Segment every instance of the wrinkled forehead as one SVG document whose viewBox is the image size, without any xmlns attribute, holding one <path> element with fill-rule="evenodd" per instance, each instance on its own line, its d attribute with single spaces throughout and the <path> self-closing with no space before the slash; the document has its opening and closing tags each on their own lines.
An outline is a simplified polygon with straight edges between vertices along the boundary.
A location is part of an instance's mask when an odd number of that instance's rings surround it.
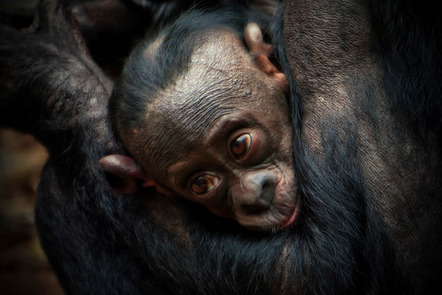
<svg viewBox="0 0 442 295">
<path fill-rule="evenodd" d="M 192 79 L 191 83 L 180 85 L 178 82 L 177 86 L 167 92 L 161 94 L 163 98 L 158 98 L 149 106 L 149 110 L 146 114 L 146 124 L 151 126 L 145 139 L 148 152 L 147 163 L 155 163 L 158 169 L 165 173 L 168 167 L 183 158 L 200 144 L 214 125 L 225 116 L 234 111 L 237 104 L 238 96 L 234 95 L 235 90 L 227 85 L 223 85 L 212 79 L 205 77 L 202 79 Z"/>
<path fill-rule="evenodd" d="M 235 68 L 245 68 L 248 62 L 246 52 L 241 42 L 233 33 L 225 32 L 215 34 L 193 52 L 188 71 L 182 74 L 164 89 L 160 90 L 151 101 L 146 111 L 146 124 L 151 126 L 146 139 L 150 148 L 149 161 L 169 162 L 179 157 L 184 157 L 183 153 L 194 146 L 203 138 L 205 133 L 223 116 L 231 112 L 241 98 L 242 86 L 236 73 Z"/>
<path fill-rule="evenodd" d="M 234 33 L 222 32 L 215 34 L 194 51 L 188 71 L 182 74 L 164 89 L 160 90 L 148 105 L 145 118 L 146 128 L 144 139 L 144 149 L 141 161 L 150 166 L 149 170 L 153 169 L 158 173 L 165 174 L 168 167 L 182 159 L 200 144 L 214 125 L 225 116 L 239 108 L 245 108 L 249 105 L 258 105 L 262 103 L 260 96 L 263 85 L 258 77 L 262 74 L 256 67 L 244 44 Z"/>
</svg>

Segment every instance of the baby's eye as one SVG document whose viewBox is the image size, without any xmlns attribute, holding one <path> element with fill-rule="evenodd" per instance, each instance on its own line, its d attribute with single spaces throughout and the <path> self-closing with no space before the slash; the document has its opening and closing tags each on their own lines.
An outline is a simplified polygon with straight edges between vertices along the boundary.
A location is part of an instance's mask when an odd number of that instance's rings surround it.
<svg viewBox="0 0 442 295">
<path fill-rule="evenodd" d="M 251 144 L 252 139 L 250 134 L 243 134 L 232 141 L 230 145 L 230 148 L 233 155 L 236 159 L 243 157 L 249 151 Z"/>
<path fill-rule="evenodd" d="M 213 190 L 220 181 L 219 177 L 217 177 L 213 175 L 205 174 L 206 175 L 201 175 L 192 180 L 191 185 L 191 189 L 194 193 L 199 194 L 205 194 Z"/>
</svg>

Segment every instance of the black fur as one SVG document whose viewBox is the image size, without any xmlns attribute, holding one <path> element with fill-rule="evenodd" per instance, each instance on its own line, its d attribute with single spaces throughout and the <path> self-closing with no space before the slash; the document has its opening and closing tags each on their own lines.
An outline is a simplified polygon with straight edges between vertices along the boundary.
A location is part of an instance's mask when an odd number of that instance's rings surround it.
<svg viewBox="0 0 442 295">
<path fill-rule="evenodd" d="M 442 86 L 440 82 L 442 78 L 442 24 L 442 18 L 436 11 L 433 3 L 422 4 L 416 1 L 407 0 L 402 3 L 395 1 L 384 3 L 380 1 L 372 0 L 369 5 L 373 12 L 372 17 L 375 24 L 375 32 L 379 40 L 378 52 L 381 57 L 384 68 L 385 87 L 391 99 L 391 108 L 408 121 L 416 132 L 425 133 L 434 132 L 438 135 L 439 144 L 441 144 L 442 112 Z"/>
<path fill-rule="evenodd" d="M 1 30 L 1 90 L 7 100 L 1 104 L 18 116 L 17 105 L 38 105 L 37 125 L 30 126 L 12 117 L 1 121 L 36 135 L 50 150 L 50 158 L 42 173 L 36 209 L 36 220 L 42 245 L 67 294 L 325 294 L 406 294 L 413 291 L 409 288 L 402 272 L 401 262 L 370 199 L 361 170 L 358 149 L 359 136 L 351 122 L 342 127 L 328 117 L 324 124 L 324 138 L 327 144 L 326 159 L 317 159 L 302 143 L 300 132 L 296 133 L 295 146 L 296 171 L 302 196 L 303 208 L 297 224 L 291 229 L 270 235 L 247 231 L 233 222 L 219 219 L 200 207 L 186 202 L 173 204 L 166 218 L 175 219 L 174 210 L 185 213 L 186 226 L 183 230 L 189 233 L 190 248 L 146 209 L 146 199 L 155 195 L 117 196 L 112 193 L 97 162 L 101 157 L 110 153 L 125 153 L 123 148 L 112 132 L 106 107 L 110 82 L 79 48 L 75 40 L 57 42 L 72 36 L 63 5 L 47 5 L 42 12 L 58 16 L 50 29 L 41 30 L 37 38 L 7 29 Z M 407 97 L 405 102 L 393 99 L 392 105 L 407 114 L 417 109 L 411 122 L 426 132 L 439 132 L 440 86 L 426 82 L 426 93 L 435 93 L 435 98 L 429 97 L 431 108 L 424 107 L 428 102 Z M 302 107 L 284 53 L 282 20 L 279 14 L 275 36 L 281 64 L 291 83 L 290 102 L 295 129 L 301 131 L 303 118 Z M 386 75 L 396 82 L 395 72 L 401 69 L 402 61 L 387 62 Z M 383 19 L 380 4 L 373 1 L 373 19 L 389 22 L 392 11 Z M 343 128 L 348 135 L 343 142 L 331 125 Z M 52 67 L 50 71 L 45 67 L 50 60 L 66 67 Z M 8 87 L 12 83 L 21 89 L 19 94 Z M 380 47 L 387 61 L 392 55 Z M 192 23 L 195 19 L 184 16 L 183 20 Z M 13 71 L 15 65 L 20 65 L 20 72 Z M 20 94 L 25 89 L 33 90 L 25 95 Z M 60 84 L 54 77 L 65 77 Z M 27 60 L 26 56 L 33 56 L 33 64 Z M 377 21 L 379 32 L 384 23 Z M 392 1 L 391 9 L 400 2 Z M 441 73 L 431 67 L 431 73 Z M 414 80 L 407 76 L 406 83 Z M 32 51 L 34 44 L 39 51 Z"/>
<path fill-rule="evenodd" d="M 242 233 L 243 244 L 238 244 L 238 249 L 246 248 L 253 253 L 258 253 L 258 248 L 268 253 L 272 250 L 281 253 L 282 249 L 279 239 L 289 244 L 287 251 L 298 260 L 287 264 L 296 279 L 306 283 L 298 288 L 321 294 L 335 294 L 376 293 L 383 290 L 390 294 L 403 294 L 404 290 L 399 282 L 402 274 L 396 267 L 396 255 L 367 197 L 358 157 L 356 130 L 352 130 L 348 121 L 348 137 L 344 143 L 338 143 L 336 134 L 331 130 L 327 130 L 327 161 L 317 162 L 303 145 L 298 133 L 294 157 L 297 161 L 297 175 L 303 198 L 303 211 L 296 227 L 277 236 L 263 237 L 258 241 L 254 241 L 254 234 Z M 119 115 L 118 121 L 122 121 L 127 126 L 132 126 L 123 120 L 136 121 L 143 120 L 144 112 L 149 99 L 159 90 L 164 88 L 179 74 L 186 73 L 192 49 L 199 45 L 196 36 L 200 36 L 214 27 L 225 26 L 231 27 L 241 36 L 246 23 L 231 13 L 201 13 L 191 12 L 183 16 L 164 33 L 165 38 L 154 60 L 147 59 L 142 55 L 147 46 L 141 45 L 131 57 L 122 76 L 122 83 L 118 85 L 111 100 L 111 116 Z M 203 274 L 210 274 L 214 286 L 219 273 L 223 275 L 218 278 L 221 282 L 225 274 L 217 270 L 226 267 L 212 262 L 212 266 L 204 270 Z M 254 254 L 257 265 L 276 265 L 278 255 L 261 257 Z M 244 263 L 241 252 L 235 253 L 228 259 L 221 257 L 219 261 L 229 261 L 234 269 Z M 207 243 L 222 249 L 226 237 L 214 234 L 210 239 L 204 239 Z M 196 238 L 200 234 L 207 237 L 210 232 L 205 228 L 201 233 L 197 231 L 191 235 Z M 268 270 L 264 268 L 265 273 L 255 269 L 255 276 L 264 278 Z M 209 292 L 214 292 L 220 288 L 229 294 L 228 287 L 220 286 Z M 282 23 L 278 23 L 276 32 L 281 32 Z M 296 94 L 293 94 L 291 105 L 295 105 Z M 239 242 L 229 240 L 229 247 Z M 220 250 L 218 255 L 226 255 L 225 251 Z M 182 278 L 185 274 L 177 273 L 177 277 Z M 197 251 L 203 257 L 206 251 Z M 292 89 L 296 90 L 296 85 L 292 85 Z M 210 256 L 203 259 L 210 261 Z M 279 278 L 272 278 L 276 283 Z M 202 276 L 198 272 L 195 277 Z M 282 60 L 282 66 L 287 63 Z M 233 281 L 239 280 L 233 276 Z M 230 231 L 234 231 L 230 224 Z"/>
</svg>

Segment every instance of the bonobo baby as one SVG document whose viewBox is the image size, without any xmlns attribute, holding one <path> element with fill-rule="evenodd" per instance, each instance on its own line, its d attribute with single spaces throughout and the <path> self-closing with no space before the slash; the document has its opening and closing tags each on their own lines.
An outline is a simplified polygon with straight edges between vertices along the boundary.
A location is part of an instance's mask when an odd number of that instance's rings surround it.
<svg viewBox="0 0 442 295">
<path fill-rule="evenodd" d="M 208 13 L 200 14 L 195 11 L 191 23 L 175 23 L 164 30 L 155 40 L 139 45 L 129 59 L 120 80 L 115 87 L 110 104 L 110 112 L 114 126 L 132 157 L 112 154 L 100 159 L 100 165 L 112 176 L 109 181 L 115 191 L 121 194 L 136 193 L 140 187 L 154 187 L 159 192 L 169 196 L 180 196 L 203 205 L 216 215 L 235 220 L 248 229 L 269 231 L 288 227 L 294 223 L 299 210 L 299 200 L 296 196 L 292 143 L 293 133 L 286 96 L 288 89 L 286 78 L 269 60 L 271 45 L 267 44 L 258 25 L 232 13 L 212 15 Z"/>
</svg>

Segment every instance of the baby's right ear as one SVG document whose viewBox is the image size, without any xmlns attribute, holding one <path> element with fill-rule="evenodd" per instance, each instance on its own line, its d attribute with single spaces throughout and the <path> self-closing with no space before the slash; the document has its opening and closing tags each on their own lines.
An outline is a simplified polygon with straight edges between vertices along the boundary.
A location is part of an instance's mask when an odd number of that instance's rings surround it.
<svg viewBox="0 0 442 295">
<path fill-rule="evenodd" d="M 139 191 L 140 187 L 139 183 L 142 182 L 147 183 L 151 182 L 150 178 L 145 174 L 133 158 L 127 156 L 116 154 L 111 154 L 100 159 L 99 164 L 103 169 L 106 173 L 106 177 L 108 182 L 112 189 L 115 193 L 124 195 L 137 193 Z"/>
<path fill-rule="evenodd" d="M 246 26 L 244 34 L 245 40 L 248 47 L 250 54 L 255 58 L 255 62 L 259 69 L 261 70 L 278 83 L 284 91 L 287 91 L 289 87 L 285 74 L 279 71 L 275 65 L 270 61 L 269 57 L 272 51 L 272 45 L 264 42 L 262 32 L 258 24 L 254 23 L 250 23 Z"/>
</svg>

